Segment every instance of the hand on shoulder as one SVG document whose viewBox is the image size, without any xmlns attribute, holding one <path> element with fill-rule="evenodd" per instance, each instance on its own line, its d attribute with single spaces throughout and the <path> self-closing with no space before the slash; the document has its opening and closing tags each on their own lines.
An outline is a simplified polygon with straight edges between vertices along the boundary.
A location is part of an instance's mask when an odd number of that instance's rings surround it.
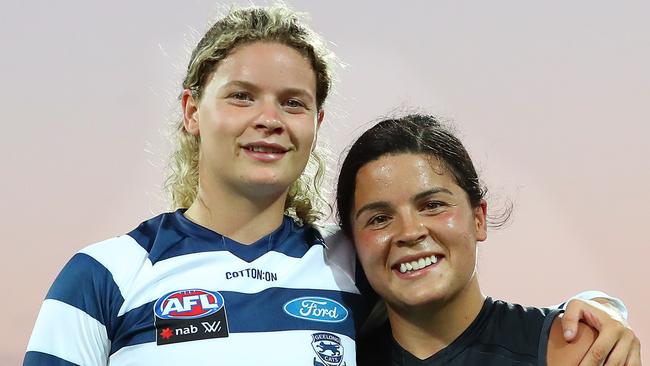
<svg viewBox="0 0 650 366">
<path fill-rule="evenodd" d="M 595 329 L 581 322 L 578 326 L 576 337 L 570 343 L 565 340 L 561 323 L 561 315 L 554 320 L 550 331 L 547 349 L 547 366 L 578 366 L 591 347 L 597 337 L 598 333 Z"/>
</svg>

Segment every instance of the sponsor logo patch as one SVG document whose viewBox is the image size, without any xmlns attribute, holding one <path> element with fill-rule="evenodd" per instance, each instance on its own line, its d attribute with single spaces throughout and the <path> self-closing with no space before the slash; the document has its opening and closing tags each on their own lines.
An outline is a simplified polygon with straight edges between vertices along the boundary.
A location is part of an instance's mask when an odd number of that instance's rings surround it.
<svg viewBox="0 0 650 366">
<path fill-rule="evenodd" d="M 321 297 L 300 297 L 292 300 L 286 303 L 283 308 L 286 313 L 291 316 L 302 319 L 325 322 L 342 322 L 348 317 L 348 311 L 344 306 L 333 300 Z"/>
<path fill-rule="evenodd" d="M 156 336 L 157 344 L 160 345 L 204 339 L 228 337 L 228 329 L 224 298 L 219 292 L 200 289 L 185 289 L 171 292 L 158 299 L 154 305 L 154 322 L 156 329 Z"/>
<path fill-rule="evenodd" d="M 345 366 L 346 363 L 341 364 L 344 354 L 344 347 L 342 346 L 340 337 L 330 333 L 325 332 L 313 333 L 311 345 L 319 359 L 314 358 L 314 366 Z"/>
</svg>

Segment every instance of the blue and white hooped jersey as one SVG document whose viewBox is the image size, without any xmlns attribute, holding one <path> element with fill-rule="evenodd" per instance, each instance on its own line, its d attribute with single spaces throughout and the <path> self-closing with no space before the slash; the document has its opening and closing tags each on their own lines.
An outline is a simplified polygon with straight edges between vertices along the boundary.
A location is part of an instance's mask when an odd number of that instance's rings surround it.
<svg viewBox="0 0 650 366">
<path fill-rule="evenodd" d="M 180 210 L 150 219 L 128 234 L 89 246 L 75 255 L 63 269 L 49 291 L 43 304 L 27 349 L 24 365 L 183 365 L 187 364 L 234 365 L 258 365 L 355 366 L 355 318 L 365 311 L 364 301 L 355 283 L 356 260 L 351 244 L 339 233 L 324 237 L 312 227 L 300 227 L 287 217 L 279 229 L 250 245 L 242 245 L 188 220 Z"/>
</svg>

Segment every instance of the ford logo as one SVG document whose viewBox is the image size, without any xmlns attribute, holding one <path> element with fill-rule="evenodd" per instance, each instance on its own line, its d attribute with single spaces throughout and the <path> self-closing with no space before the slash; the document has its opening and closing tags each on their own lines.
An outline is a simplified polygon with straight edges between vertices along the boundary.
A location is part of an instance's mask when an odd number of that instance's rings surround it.
<svg viewBox="0 0 650 366">
<path fill-rule="evenodd" d="M 347 318 L 348 312 L 344 306 L 337 302 L 328 298 L 316 297 L 300 297 L 292 300 L 286 303 L 283 308 L 286 313 L 291 316 L 296 318 L 315 321 L 328 322 L 342 322 Z"/>
<path fill-rule="evenodd" d="M 224 298 L 220 293 L 201 289 L 187 289 L 174 291 L 167 294 L 157 300 L 154 306 L 154 312 L 158 318 L 167 319 L 189 319 L 203 317 L 213 314 L 220 310 L 224 305 Z"/>
</svg>

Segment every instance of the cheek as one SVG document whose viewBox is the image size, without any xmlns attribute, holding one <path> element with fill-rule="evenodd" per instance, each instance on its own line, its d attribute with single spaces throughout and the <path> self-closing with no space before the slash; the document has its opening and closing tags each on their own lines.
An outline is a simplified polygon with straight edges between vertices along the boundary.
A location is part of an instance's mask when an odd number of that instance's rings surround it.
<svg viewBox="0 0 650 366">
<path fill-rule="evenodd" d="M 300 120 L 291 121 L 294 127 L 290 129 L 293 131 L 294 138 L 297 138 L 300 142 L 300 148 L 305 149 L 311 149 L 312 143 L 316 136 L 316 125 L 315 120 L 311 119 L 298 119 Z"/>
<path fill-rule="evenodd" d="M 247 117 L 239 107 L 229 105 L 224 103 L 223 105 L 218 105 L 212 108 L 208 107 L 202 109 L 199 114 L 200 120 L 200 126 L 203 133 L 207 132 L 211 134 L 220 135 L 233 134 L 242 131 L 246 126 Z"/>
<path fill-rule="evenodd" d="M 388 235 L 379 233 L 369 232 L 361 232 L 359 233 L 355 233 L 354 238 L 355 246 L 360 260 L 362 264 L 370 266 L 375 265 L 379 262 L 383 263 L 388 253 L 389 246 Z"/>
</svg>

